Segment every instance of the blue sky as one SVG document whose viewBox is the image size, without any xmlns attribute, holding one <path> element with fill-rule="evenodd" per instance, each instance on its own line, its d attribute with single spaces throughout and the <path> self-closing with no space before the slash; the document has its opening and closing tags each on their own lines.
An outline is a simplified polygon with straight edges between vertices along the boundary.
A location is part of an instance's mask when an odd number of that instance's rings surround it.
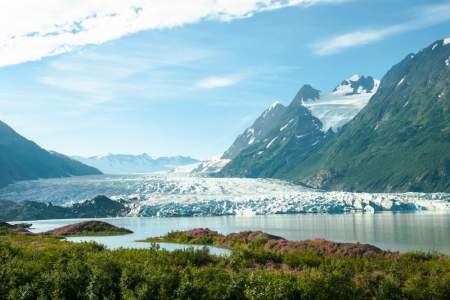
<svg viewBox="0 0 450 300">
<path fill-rule="evenodd" d="M 68 40 L 61 32 L 47 31 L 38 16 L 27 24 L 17 24 L 15 32 L 0 32 L 0 119 L 45 148 L 72 155 L 99 155 L 109 153 L 148 153 L 153 156 L 174 155 L 188 155 L 203 159 L 223 152 L 244 129 L 268 106 L 276 100 L 288 104 L 302 84 L 309 83 L 325 92 L 353 74 L 371 75 L 380 78 L 394 64 L 411 52 L 415 52 L 436 40 L 450 35 L 450 1 L 391 0 L 315 1 L 242 1 L 248 4 L 245 8 L 231 0 L 218 7 L 208 6 L 209 0 L 192 0 L 193 11 L 185 14 L 178 0 L 172 5 L 176 15 L 169 25 L 167 20 L 153 22 L 150 15 L 146 17 L 146 23 L 130 17 L 123 23 L 108 20 L 101 23 L 102 30 L 88 37 L 78 36 L 76 40 Z M 4 17 L 13 22 L 18 9 L 12 8 Z M 79 15 L 67 17 L 67 23 L 78 19 L 86 11 L 84 6 Z M 95 24 L 82 30 L 94 32 L 101 25 Z M 43 20 L 53 20 L 47 16 L 48 9 L 40 13 Z M 169 8 L 160 9 L 157 17 L 162 17 Z M 55 19 L 55 24 L 65 20 Z M 71 27 L 71 37 L 76 35 Z"/>
</svg>

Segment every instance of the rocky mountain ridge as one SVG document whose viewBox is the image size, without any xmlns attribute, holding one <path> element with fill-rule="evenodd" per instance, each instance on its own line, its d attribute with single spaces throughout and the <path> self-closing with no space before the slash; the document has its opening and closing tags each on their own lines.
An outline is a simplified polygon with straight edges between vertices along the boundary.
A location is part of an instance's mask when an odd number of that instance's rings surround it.
<svg viewBox="0 0 450 300">
<path fill-rule="evenodd" d="M 316 188 L 334 190 L 378 192 L 402 192 L 406 191 L 429 192 L 450 192 L 450 39 L 443 39 L 434 43 L 415 54 L 411 54 L 389 70 L 380 82 L 371 77 L 353 76 L 345 80 L 330 93 L 325 94 L 309 85 L 303 86 L 271 131 L 264 139 L 243 149 L 218 175 L 230 177 L 265 177 L 285 179 Z"/>
</svg>

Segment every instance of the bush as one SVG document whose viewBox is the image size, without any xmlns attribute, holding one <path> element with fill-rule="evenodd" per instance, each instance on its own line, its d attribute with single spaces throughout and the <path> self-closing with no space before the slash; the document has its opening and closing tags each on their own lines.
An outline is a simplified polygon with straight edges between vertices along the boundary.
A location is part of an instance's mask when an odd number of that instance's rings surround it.
<svg viewBox="0 0 450 300">
<path fill-rule="evenodd" d="M 450 294 L 450 258 L 431 254 L 415 253 L 392 257 L 338 257 L 300 250 L 284 253 L 255 248 L 236 251 L 229 257 L 210 256 L 207 249 L 195 250 L 191 249 L 169 252 L 158 248 L 109 250 L 95 243 L 76 244 L 48 238 L 16 236 L 0 237 L 0 299 L 447 299 Z"/>
</svg>

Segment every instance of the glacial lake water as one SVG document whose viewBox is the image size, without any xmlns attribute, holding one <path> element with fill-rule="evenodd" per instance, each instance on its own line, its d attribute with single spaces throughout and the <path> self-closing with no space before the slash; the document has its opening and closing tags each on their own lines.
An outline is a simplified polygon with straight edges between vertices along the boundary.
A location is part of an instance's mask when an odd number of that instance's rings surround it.
<svg viewBox="0 0 450 300">
<path fill-rule="evenodd" d="M 373 214 L 356 213 L 344 214 L 306 214 L 284 215 L 244 216 L 197 217 L 162 218 L 140 217 L 115 218 L 101 219 L 114 225 L 127 228 L 133 231 L 133 234 L 121 236 L 95 237 L 84 237 L 68 238 L 72 241 L 95 241 L 105 245 L 110 248 L 148 248 L 151 244 L 135 242 L 150 237 L 161 236 L 172 230 L 184 230 L 201 227 L 206 227 L 224 233 L 238 232 L 249 230 L 259 230 L 293 240 L 299 240 L 321 238 L 341 242 L 355 242 L 368 243 L 387 250 L 402 251 L 436 251 L 450 255 L 450 212 L 407 212 L 400 213 L 384 212 Z M 39 232 L 86 220 L 72 219 L 68 220 L 48 220 L 32 221 L 34 232 Z M 185 245 L 161 244 L 161 247 L 169 250 L 189 247 Z M 210 251 L 215 254 L 228 254 L 226 250 L 211 247 Z"/>
</svg>

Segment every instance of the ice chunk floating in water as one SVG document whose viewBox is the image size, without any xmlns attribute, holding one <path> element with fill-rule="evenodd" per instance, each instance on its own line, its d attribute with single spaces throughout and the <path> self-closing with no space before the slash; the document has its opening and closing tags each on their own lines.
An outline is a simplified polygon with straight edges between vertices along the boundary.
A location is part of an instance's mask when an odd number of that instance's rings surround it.
<svg viewBox="0 0 450 300">
<path fill-rule="evenodd" d="M 267 179 L 223 178 L 207 178 L 169 174 L 159 174 L 157 175 L 129 175 L 78 177 L 20 182 L 0 190 L 0 198 L 15 201 L 28 200 L 66 204 L 93 198 L 98 195 L 104 195 L 117 199 L 124 199 L 132 209 L 131 216 L 202 216 L 225 215 L 255 215 L 305 213 L 341 213 L 353 211 L 363 211 L 369 213 L 380 211 L 429 210 L 450 210 L 450 194 L 394 193 L 376 194 L 340 192 L 324 192 L 306 188 L 283 181 Z"/>
</svg>

